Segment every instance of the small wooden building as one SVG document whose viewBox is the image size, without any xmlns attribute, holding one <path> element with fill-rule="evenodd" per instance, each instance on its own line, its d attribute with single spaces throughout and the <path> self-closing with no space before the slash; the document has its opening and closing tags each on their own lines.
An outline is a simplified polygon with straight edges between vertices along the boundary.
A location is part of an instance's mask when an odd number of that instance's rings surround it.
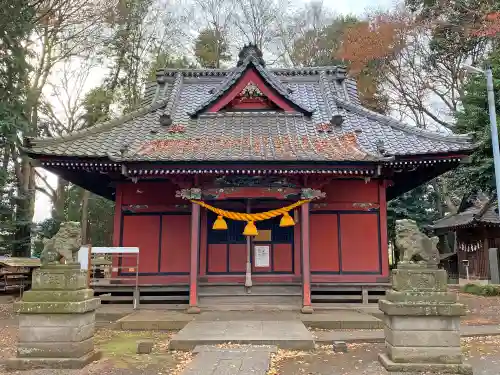
<svg viewBox="0 0 500 375">
<path fill-rule="evenodd" d="M 437 235 L 442 235 L 451 232 L 455 233 L 457 264 L 459 279 L 467 279 L 467 265 L 469 278 L 473 280 L 489 280 L 488 248 L 500 248 L 500 220 L 496 198 L 489 198 L 491 199 L 469 201 L 458 213 L 444 218 L 434 223 L 433 228 Z"/>
<path fill-rule="evenodd" d="M 31 284 L 31 277 L 33 270 L 40 267 L 40 260 L 37 258 L 27 258 L 4 256 L 0 256 L 0 292 L 5 292 L 13 290 L 18 290 L 23 291 L 30 288 Z"/>
<path fill-rule="evenodd" d="M 297 285 L 304 306 L 311 306 L 311 285 L 365 285 L 389 282 L 387 239 L 387 201 L 457 166 L 473 149 L 471 141 L 467 136 L 445 135 L 424 131 L 371 111 L 361 105 L 354 80 L 340 67 L 268 68 L 259 50 L 252 44 L 241 49 L 237 65 L 230 69 L 165 69 L 157 72 L 156 81 L 147 85 L 143 107 L 119 118 L 63 138 L 28 140 L 25 151 L 43 167 L 59 176 L 116 202 L 114 246 L 136 246 L 140 248 L 140 283 L 162 285 L 189 284 L 191 306 L 197 306 L 199 285 Z M 290 212 L 293 222 L 283 216 L 255 222 L 258 231 L 249 236 L 243 234 L 248 223 L 227 218 L 221 226 L 214 208 L 239 213 L 257 213 L 287 207 L 295 203 L 299 204 Z"/>
</svg>

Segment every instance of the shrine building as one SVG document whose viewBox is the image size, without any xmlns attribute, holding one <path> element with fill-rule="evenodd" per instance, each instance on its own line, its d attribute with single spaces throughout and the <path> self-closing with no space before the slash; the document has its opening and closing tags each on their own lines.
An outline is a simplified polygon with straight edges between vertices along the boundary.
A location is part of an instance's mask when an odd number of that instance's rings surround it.
<svg viewBox="0 0 500 375">
<path fill-rule="evenodd" d="M 248 290 L 258 285 L 274 286 L 287 285 L 298 287 L 301 307 L 311 312 L 311 285 L 368 285 L 389 282 L 387 223 L 387 201 L 459 165 L 474 150 L 469 136 L 447 135 L 423 130 L 364 108 L 360 101 L 355 82 L 342 67 L 268 68 L 258 48 L 250 44 L 242 49 L 236 66 L 230 69 L 164 69 L 157 72 L 156 81 L 147 84 L 143 106 L 121 117 L 64 137 L 55 139 L 27 139 L 24 150 L 38 165 L 73 183 L 116 202 L 114 222 L 114 246 L 134 246 L 140 249 L 139 282 L 145 285 L 189 285 L 189 307 L 196 311 L 202 286 L 237 285 Z"/>
</svg>

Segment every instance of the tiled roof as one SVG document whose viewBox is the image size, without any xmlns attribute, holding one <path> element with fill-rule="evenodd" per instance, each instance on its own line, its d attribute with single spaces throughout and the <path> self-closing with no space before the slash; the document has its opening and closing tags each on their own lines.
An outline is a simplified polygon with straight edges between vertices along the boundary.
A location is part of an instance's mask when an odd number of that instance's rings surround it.
<svg viewBox="0 0 500 375">
<path fill-rule="evenodd" d="M 369 155 L 359 147 L 355 133 L 337 134 L 317 131 L 309 119 L 300 114 L 288 114 L 277 112 L 260 113 L 256 114 L 251 112 L 237 112 L 233 113 L 207 114 L 201 116 L 196 120 L 191 120 L 191 124 L 170 136 L 161 135 L 140 144 L 127 155 L 127 159 L 138 160 L 204 160 L 211 161 L 234 160 L 265 160 L 288 161 L 298 160 L 302 161 L 325 160 L 374 160 L 373 156 Z"/>
<path fill-rule="evenodd" d="M 375 160 L 386 157 L 470 151 L 473 147 L 468 136 L 449 136 L 421 130 L 365 109 L 360 104 L 354 80 L 346 77 L 344 69 L 337 67 L 286 69 L 269 69 L 259 64 L 255 57 L 248 57 L 245 63 L 232 70 L 163 70 L 158 72 L 156 84 L 147 84 L 144 107 L 123 117 L 59 139 L 34 139 L 28 153 L 33 156 L 44 155 L 86 157 L 108 157 L 114 160 L 147 160 L 170 161 L 238 160 L 285 161 L 301 160 L 324 161 Z M 236 74 L 241 75 L 240 67 L 255 64 L 269 85 L 296 106 L 298 112 L 223 112 L 216 114 L 203 112 L 203 108 L 231 86 Z M 342 125 L 332 125 L 331 119 L 337 115 L 343 116 Z M 197 116 L 190 116 L 202 110 Z"/>
<path fill-rule="evenodd" d="M 497 207 L 498 207 L 496 198 L 491 198 L 480 205 L 474 205 L 457 214 L 451 215 L 448 216 L 435 222 L 432 227 L 434 229 L 444 229 L 476 224 L 500 225 L 500 219 Z"/>
</svg>

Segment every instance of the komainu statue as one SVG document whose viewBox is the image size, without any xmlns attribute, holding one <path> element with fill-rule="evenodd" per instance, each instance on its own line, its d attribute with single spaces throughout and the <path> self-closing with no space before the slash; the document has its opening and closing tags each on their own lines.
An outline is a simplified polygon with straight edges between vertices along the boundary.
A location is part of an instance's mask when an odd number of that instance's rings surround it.
<svg viewBox="0 0 500 375">
<path fill-rule="evenodd" d="M 50 264 L 56 264 L 60 262 L 61 258 L 65 259 L 66 263 L 73 263 L 77 261 L 75 254 L 79 249 L 81 245 L 81 227 L 79 222 L 66 222 L 61 224 L 58 232 L 50 239 L 44 239 L 44 248 L 41 254 L 40 259 L 43 266 Z"/>
<path fill-rule="evenodd" d="M 438 237 L 434 237 L 430 238 L 421 232 L 414 220 L 403 219 L 403 220 L 396 220 L 396 239 L 395 243 L 397 248 L 401 253 L 400 260 L 404 262 L 416 262 L 426 264 L 430 266 L 437 266 L 440 260 L 439 253 L 437 249 L 437 245 L 439 241 Z"/>
</svg>

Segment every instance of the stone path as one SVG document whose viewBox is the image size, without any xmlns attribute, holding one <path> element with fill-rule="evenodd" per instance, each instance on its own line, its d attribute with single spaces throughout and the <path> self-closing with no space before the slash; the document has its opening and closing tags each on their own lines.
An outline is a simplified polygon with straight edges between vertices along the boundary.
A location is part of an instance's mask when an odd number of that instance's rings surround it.
<svg viewBox="0 0 500 375">
<path fill-rule="evenodd" d="M 182 373 L 182 375 L 265 375 L 269 368 L 270 364 L 270 355 L 278 349 L 274 346 L 248 346 L 237 348 L 220 348 L 213 346 L 197 346 L 194 351 L 196 357 Z"/>
<path fill-rule="evenodd" d="M 182 330 L 173 336 L 168 347 L 173 350 L 191 350 L 198 345 L 216 345 L 225 343 L 259 345 L 275 345 L 284 349 L 295 349 L 306 350 L 314 348 L 314 340 L 311 332 L 307 330 L 303 323 L 299 320 L 269 321 L 199 321 L 195 320 L 186 325 Z"/>
</svg>

